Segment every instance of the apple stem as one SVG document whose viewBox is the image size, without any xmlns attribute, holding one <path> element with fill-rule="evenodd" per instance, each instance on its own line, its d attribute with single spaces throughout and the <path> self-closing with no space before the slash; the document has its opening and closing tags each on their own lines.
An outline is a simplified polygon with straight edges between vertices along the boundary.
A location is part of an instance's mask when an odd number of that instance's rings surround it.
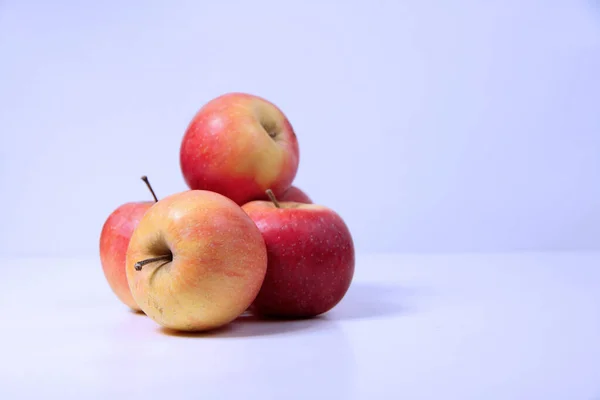
<svg viewBox="0 0 600 400">
<path fill-rule="evenodd" d="M 271 189 L 267 189 L 266 192 L 266 193 L 271 201 L 272 201 L 276 208 L 281 208 L 280 205 L 280 204 L 274 194 Z"/>
<path fill-rule="evenodd" d="M 134 267 L 136 271 L 141 271 L 143 266 L 149 263 L 151 263 L 157 261 L 165 260 L 166 261 L 172 261 L 173 257 L 172 254 L 167 254 L 169 255 L 164 255 L 151 258 L 140 261 L 135 264 Z"/>
<path fill-rule="evenodd" d="M 157 201 L 158 203 L 158 199 L 147 177 L 145 175 L 140 178 L 145 182 L 145 183 L 150 191 L 156 203 Z"/>
</svg>

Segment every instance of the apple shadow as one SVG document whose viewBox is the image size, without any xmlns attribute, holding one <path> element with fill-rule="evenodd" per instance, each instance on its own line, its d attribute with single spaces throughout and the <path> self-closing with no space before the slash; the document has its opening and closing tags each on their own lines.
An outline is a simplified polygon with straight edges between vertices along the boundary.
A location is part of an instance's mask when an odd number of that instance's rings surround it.
<svg viewBox="0 0 600 400">
<path fill-rule="evenodd" d="M 350 287 L 347 293 L 337 306 L 327 313 L 328 318 L 340 320 L 374 318 L 411 313 L 415 311 L 415 299 L 419 293 L 416 289 L 412 288 L 376 283 L 371 283 L 355 282 Z"/>
<path fill-rule="evenodd" d="M 157 328 L 162 333 L 169 336 L 192 338 L 235 338 L 284 334 L 300 331 L 326 329 L 337 321 L 375 318 L 412 313 L 417 309 L 415 302 L 416 298 L 423 295 L 422 291 L 413 288 L 377 283 L 354 282 L 340 303 L 328 312 L 316 317 L 303 319 L 270 319 L 260 318 L 246 312 L 229 324 L 213 330 L 201 332 L 192 332 L 178 331 L 162 327 Z"/>
<path fill-rule="evenodd" d="M 313 318 L 301 319 L 263 319 L 248 313 L 245 313 L 229 324 L 213 330 L 202 332 L 191 332 L 177 331 L 162 327 L 158 328 L 160 332 L 166 335 L 171 336 L 193 338 L 235 338 L 272 335 L 291 333 L 301 331 L 321 329 L 333 322 L 319 316 Z"/>
</svg>

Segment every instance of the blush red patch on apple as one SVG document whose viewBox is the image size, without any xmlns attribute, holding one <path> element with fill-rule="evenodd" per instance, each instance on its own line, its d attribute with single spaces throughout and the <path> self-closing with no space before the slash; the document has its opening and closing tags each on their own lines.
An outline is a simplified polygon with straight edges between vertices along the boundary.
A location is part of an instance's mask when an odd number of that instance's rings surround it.
<svg viewBox="0 0 600 400">
<path fill-rule="evenodd" d="M 260 319 L 310 318 L 328 312 L 342 300 L 351 285 L 355 266 L 355 251 L 351 233 L 342 218 L 331 208 L 315 204 L 307 194 L 293 184 L 299 165 L 299 148 L 297 136 L 285 114 L 270 101 L 254 95 L 242 93 L 229 93 L 211 100 L 198 111 L 185 131 L 180 149 L 180 165 L 183 177 L 189 189 L 158 200 L 146 177 L 142 177 L 152 193 L 155 202 L 132 202 L 121 205 L 110 214 L 103 226 L 100 237 L 100 260 L 106 280 L 116 297 L 129 308 L 142 312 L 163 327 L 178 331 L 207 331 L 225 326 L 248 311 Z"/>
</svg>

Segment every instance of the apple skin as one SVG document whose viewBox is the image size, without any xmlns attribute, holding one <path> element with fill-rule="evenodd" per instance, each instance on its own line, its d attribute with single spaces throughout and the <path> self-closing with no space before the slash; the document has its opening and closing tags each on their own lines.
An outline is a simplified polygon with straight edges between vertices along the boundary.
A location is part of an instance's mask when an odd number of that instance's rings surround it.
<svg viewBox="0 0 600 400">
<path fill-rule="evenodd" d="M 309 204 L 313 204 L 312 199 L 302 190 L 295 186 L 292 186 L 286 190 L 283 194 L 277 197 L 278 201 L 283 202 L 295 202 Z M 253 200 L 261 200 L 270 201 L 269 197 L 265 192 L 261 197 Z"/>
<path fill-rule="evenodd" d="M 232 200 L 215 192 L 196 190 L 191 190 L 170 195 L 157 202 L 144 216 L 133 233 L 127 252 L 126 271 L 132 295 L 143 311 L 156 322 L 166 328 L 181 331 L 205 331 L 225 325 L 241 315 L 251 304 L 260 290 L 267 269 L 267 256 L 265 243 L 257 227 L 244 211 Z M 157 261 L 145 265 L 138 272 L 134 265 L 141 260 L 172 254 L 172 261 Z"/>
<path fill-rule="evenodd" d="M 99 245 L 101 265 L 106 279 L 110 287 L 119 299 L 123 303 L 133 310 L 140 311 L 139 307 L 132 296 L 128 283 L 125 269 L 126 263 L 126 254 L 130 239 L 136 227 L 143 216 L 146 212 L 155 202 L 130 202 L 122 205 L 112 212 L 103 225 L 100 237 L 100 245 Z"/>
<path fill-rule="evenodd" d="M 185 181 L 190 189 L 214 191 L 228 197 L 240 205 L 252 200 L 260 199 L 269 188 L 278 196 L 283 194 L 291 185 L 297 173 L 299 162 L 299 148 L 296 135 L 288 119 L 277 106 L 263 98 L 245 93 L 227 93 L 212 100 L 203 106 L 196 114 L 186 129 L 180 148 L 180 166 Z"/>
<path fill-rule="evenodd" d="M 283 193 L 283 195 L 279 196 L 278 199 L 281 202 L 295 202 L 309 204 L 313 203 L 312 199 L 303 191 L 299 188 L 295 186 L 291 186 L 290 188 Z"/>
<path fill-rule="evenodd" d="M 243 206 L 244 211 L 251 217 L 262 234 L 267 248 L 268 260 L 267 272 L 261 290 L 249 310 L 257 315 L 266 317 L 297 318 L 313 317 L 328 311 L 338 304 L 345 295 L 353 279 L 355 264 L 355 256 L 353 240 L 348 228 L 340 216 L 332 210 L 324 206 L 291 202 L 280 202 L 280 209 L 268 201 L 252 201 Z"/>
</svg>

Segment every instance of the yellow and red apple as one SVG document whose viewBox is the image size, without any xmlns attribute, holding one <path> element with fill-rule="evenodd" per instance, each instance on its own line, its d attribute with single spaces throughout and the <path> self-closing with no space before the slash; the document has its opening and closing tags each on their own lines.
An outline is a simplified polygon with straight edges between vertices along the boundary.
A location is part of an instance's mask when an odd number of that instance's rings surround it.
<svg viewBox="0 0 600 400">
<path fill-rule="evenodd" d="M 296 135 L 287 117 L 275 104 L 261 97 L 244 93 L 228 93 L 211 100 L 198 111 L 186 129 L 180 148 L 180 165 L 185 182 L 192 189 L 213 191 L 228 197 L 240 205 L 252 200 L 260 199 L 268 188 L 277 196 L 281 196 L 291 185 L 296 175 L 299 163 L 299 148 Z"/>
<path fill-rule="evenodd" d="M 200 190 L 190 190 L 165 197 L 148 210 L 133 233 L 127 252 L 126 271 L 129 284 L 133 297 L 142 310 L 157 323 L 167 328 L 183 331 L 202 331 L 217 328 L 231 322 L 245 311 L 255 299 L 263 282 L 267 266 L 266 246 L 259 230 L 246 213 L 232 200 L 215 192 Z"/>
</svg>

